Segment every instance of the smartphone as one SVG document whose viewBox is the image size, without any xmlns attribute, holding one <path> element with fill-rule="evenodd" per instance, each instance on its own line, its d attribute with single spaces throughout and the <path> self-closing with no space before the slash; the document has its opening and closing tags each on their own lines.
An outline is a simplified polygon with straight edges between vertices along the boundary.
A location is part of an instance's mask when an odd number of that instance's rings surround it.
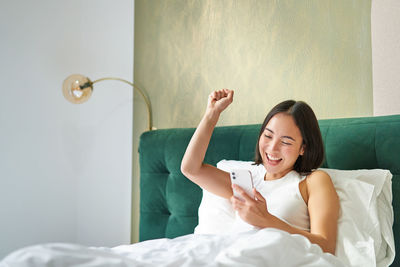
<svg viewBox="0 0 400 267">
<path fill-rule="evenodd" d="M 251 173 L 249 170 L 239 169 L 235 169 L 237 170 L 232 170 L 230 173 L 231 183 L 239 186 L 252 198 L 254 198 L 253 190 L 253 181 Z M 237 198 L 243 199 L 238 193 L 233 190 L 234 196 L 239 197 Z"/>
</svg>

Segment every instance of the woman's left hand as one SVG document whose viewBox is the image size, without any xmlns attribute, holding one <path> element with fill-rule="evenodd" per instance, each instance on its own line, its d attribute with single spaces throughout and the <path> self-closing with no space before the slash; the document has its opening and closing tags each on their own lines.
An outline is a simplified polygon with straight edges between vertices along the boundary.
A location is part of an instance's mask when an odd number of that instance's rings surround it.
<svg viewBox="0 0 400 267">
<path fill-rule="evenodd" d="M 232 187 L 235 191 L 239 193 L 242 198 L 243 199 L 233 196 L 230 198 L 234 210 L 236 210 L 241 218 L 248 223 L 257 227 L 263 228 L 268 226 L 273 216 L 268 212 L 267 205 L 266 201 L 262 195 L 254 188 L 253 189 L 254 198 L 250 197 L 240 186 L 236 185 L 232 185 Z"/>
</svg>

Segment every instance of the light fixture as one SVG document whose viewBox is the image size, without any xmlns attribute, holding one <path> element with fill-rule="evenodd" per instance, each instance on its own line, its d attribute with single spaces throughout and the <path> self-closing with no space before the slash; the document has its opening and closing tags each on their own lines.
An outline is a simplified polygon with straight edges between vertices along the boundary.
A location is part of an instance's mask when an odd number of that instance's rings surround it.
<svg viewBox="0 0 400 267">
<path fill-rule="evenodd" d="M 80 74 L 74 74 L 67 77 L 64 81 L 62 90 L 65 98 L 69 101 L 75 104 L 85 103 L 90 97 L 93 91 L 93 84 L 101 81 L 108 80 L 117 80 L 128 84 L 132 86 L 134 90 L 137 90 L 143 98 L 145 102 L 147 107 L 148 117 L 148 128 L 150 131 L 156 128 L 152 128 L 152 118 L 150 101 L 141 89 L 137 87 L 134 83 L 118 78 L 113 77 L 109 77 L 98 79 L 92 82 L 89 78 L 84 76 Z"/>
</svg>

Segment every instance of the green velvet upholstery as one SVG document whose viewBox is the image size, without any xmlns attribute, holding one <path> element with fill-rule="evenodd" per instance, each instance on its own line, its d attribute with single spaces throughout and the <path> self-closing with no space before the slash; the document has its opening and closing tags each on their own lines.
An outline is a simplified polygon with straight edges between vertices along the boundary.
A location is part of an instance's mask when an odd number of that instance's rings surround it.
<svg viewBox="0 0 400 267">
<path fill-rule="evenodd" d="M 180 163 L 188 143 L 195 129 L 182 128 L 184 129 L 168 129 L 146 132 L 141 135 L 139 148 L 140 158 L 140 241 L 164 237 L 171 238 L 192 233 L 198 221 L 197 211 L 202 197 L 202 192 L 200 188 L 184 177 L 180 171 Z M 393 175 L 393 205 L 395 213 L 394 232 L 397 251 L 400 251 L 400 220 L 396 212 L 400 210 L 400 115 L 389 116 L 320 120 L 319 123 L 325 146 L 326 157 L 322 167 L 347 170 L 380 168 L 390 170 Z M 206 154 L 205 162 L 214 165 L 222 159 L 241 160 L 253 160 L 256 141 L 258 136 L 260 125 L 244 125 L 240 126 L 234 126 L 216 127 Z M 393 267 L 400 263 L 400 257 L 396 257 Z"/>
</svg>

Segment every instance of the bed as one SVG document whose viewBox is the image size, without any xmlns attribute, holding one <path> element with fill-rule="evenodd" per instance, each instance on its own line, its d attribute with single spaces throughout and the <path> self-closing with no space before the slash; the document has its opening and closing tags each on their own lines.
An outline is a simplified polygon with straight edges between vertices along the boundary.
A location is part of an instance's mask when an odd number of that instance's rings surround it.
<svg viewBox="0 0 400 267">
<path fill-rule="evenodd" d="M 159 238 L 173 238 L 192 233 L 199 222 L 198 209 L 202 200 L 202 189 L 184 177 L 180 171 L 180 164 L 187 145 L 195 129 L 166 129 L 142 133 L 139 149 L 140 157 L 140 241 Z M 390 170 L 392 176 L 392 184 L 394 217 L 393 230 L 397 250 L 399 250 L 400 230 L 399 219 L 396 214 L 400 207 L 400 114 L 391 116 L 371 117 L 320 120 L 319 123 L 324 142 L 326 157 L 322 167 L 331 169 L 348 170 L 371 169 L 383 169 Z M 205 157 L 205 162 L 214 165 L 224 159 L 243 161 L 251 161 L 254 156 L 254 151 L 260 125 L 242 125 L 240 126 L 231 126 L 217 127 L 214 132 Z M 400 257 L 396 257 L 391 266 L 400 266 Z"/>
<path fill-rule="evenodd" d="M 400 260 L 395 254 L 395 249 L 399 250 L 400 230 L 399 220 L 396 215 L 400 207 L 400 115 L 389 116 L 319 120 L 324 143 L 326 155 L 322 168 L 330 174 L 340 197 L 341 205 L 336 256 L 326 253 L 300 235 L 292 235 L 276 229 L 251 230 L 239 233 L 229 232 L 227 225 L 235 222 L 235 216 L 229 208 L 229 202 L 206 192 L 183 176 L 180 170 L 181 160 L 195 128 L 165 129 L 146 132 L 141 135 L 139 148 L 140 160 L 140 242 L 111 248 L 87 247 L 74 244 L 51 243 L 24 248 L 13 253 L 0 263 L 0 267 L 17 266 L 71 266 L 75 265 L 96 267 L 101 266 L 390 266 L 400 266 Z M 214 132 L 205 157 L 206 162 L 225 170 L 232 168 L 246 168 L 252 171 L 255 167 L 251 164 L 260 125 L 218 126 Z"/>
</svg>

